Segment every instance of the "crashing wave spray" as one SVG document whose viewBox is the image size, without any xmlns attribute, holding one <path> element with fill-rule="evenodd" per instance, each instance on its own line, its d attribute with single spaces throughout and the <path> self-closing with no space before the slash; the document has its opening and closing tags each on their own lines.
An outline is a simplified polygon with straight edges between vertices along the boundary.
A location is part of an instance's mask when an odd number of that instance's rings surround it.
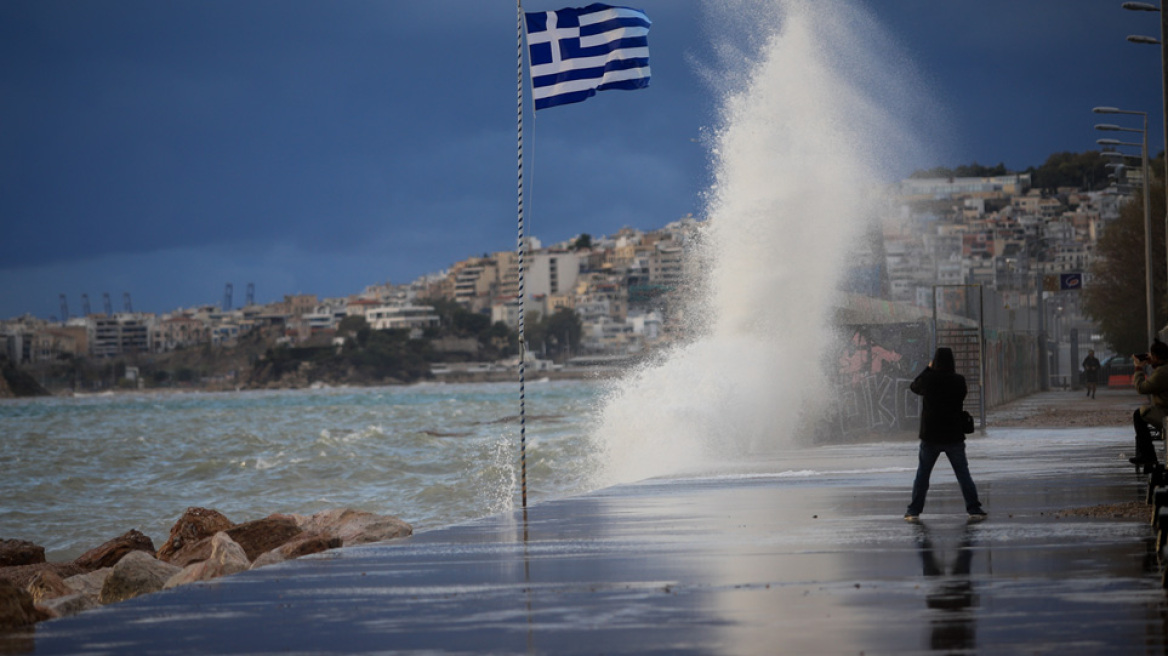
<svg viewBox="0 0 1168 656">
<path fill-rule="evenodd" d="M 903 60 L 894 71 L 881 56 L 889 47 L 866 12 L 837 3 L 803 1 L 759 2 L 725 2 L 718 8 L 756 31 L 745 41 L 759 44 L 757 56 L 743 56 L 737 49 L 722 47 L 723 59 L 749 63 L 745 75 L 720 73 L 710 79 L 736 80 L 735 88 L 724 90 L 720 121 L 711 149 L 716 181 L 708 196 L 708 222 L 700 259 L 708 265 L 689 314 L 700 323 L 700 336 L 617 384 L 606 401 L 595 438 L 601 457 L 601 484 L 617 483 L 688 470 L 773 450 L 795 441 L 805 421 L 821 412 L 828 401 L 820 365 L 832 340 L 831 320 L 846 259 L 879 205 L 873 191 L 882 181 L 881 173 L 895 167 L 910 143 L 889 112 L 907 113 L 906 99 L 916 95 L 905 81 Z"/>
</svg>

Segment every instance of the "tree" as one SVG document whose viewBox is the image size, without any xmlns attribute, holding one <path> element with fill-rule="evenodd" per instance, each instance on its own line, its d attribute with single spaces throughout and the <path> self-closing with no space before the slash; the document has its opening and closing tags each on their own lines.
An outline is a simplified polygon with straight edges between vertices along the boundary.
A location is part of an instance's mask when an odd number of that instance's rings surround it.
<svg viewBox="0 0 1168 656">
<path fill-rule="evenodd" d="M 533 317 L 525 332 L 529 347 L 534 352 L 540 352 L 546 349 L 549 354 L 555 356 L 567 355 L 570 349 L 574 349 L 578 347 L 582 333 L 582 323 L 577 313 L 573 309 L 561 308 L 551 315 L 546 317 L 541 317 L 538 312 L 532 312 Z"/>
<path fill-rule="evenodd" d="M 1146 325 L 1145 230 L 1142 194 L 1122 206 L 1119 218 L 1106 225 L 1097 243 L 1096 258 L 1090 270 L 1090 280 L 1083 290 L 1083 312 L 1098 324 L 1105 340 L 1113 351 L 1125 354 L 1145 351 L 1147 347 Z M 1163 326 L 1168 313 L 1165 295 L 1168 290 L 1165 266 L 1165 193 L 1163 179 L 1154 179 L 1150 189 L 1152 217 L 1153 295 L 1156 315 L 1154 325 L 1157 330 Z M 1162 159 L 1156 168 L 1162 171 Z"/>
<path fill-rule="evenodd" d="M 491 328 L 491 322 L 489 317 L 483 314 L 471 312 L 455 301 L 440 298 L 422 301 L 433 307 L 440 318 L 443 326 L 460 336 L 481 338 Z"/>
<path fill-rule="evenodd" d="M 1106 168 L 1106 161 L 1098 151 L 1088 151 L 1083 153 L 1061 152 L 1050 155 L 1044 164 L 1037 168 L 1032 167 L 1026 171 L 1031 174 L 1031 185 L 1037 189 L 1055 190 L 1060 187 L 1067 187 L 1089 189 L 1098 189 L 1106 187 L 1108 183 L 1108 172 Z"/>
<path fill-rule="evenodd" d="M 592 238 L 590 234 L 586 233 L 580 234 L 572 244 L 572 250 L 592 249 Z"/>
<path fill-rule="evenodd" d="M 573 310 L 562 308 L 548 318 L 546 331 L 548 335 L 556 337 L 561 350 L 574 349 L 579 345 L 582 332 L 582 323 L 577 313 Z"/>
<path fill-rule="evenodd" d="M 354 346 L 365 346 L 371 333 L 371 329 L 365 317 L 360 315 L 351 315 L 344 318 L 339 324 L 337 330 L 337 334 L 346 338 L 346 346 L 350 348 Z"/>
<path fill-rule="evenodd" d="M 1031 174 L 1031 184 L 1035 189 L 1054 190 L 1061 187 L 1092 189 L 1101 189 L 1108 185 L 1108 173 L 1105 167 L 1106 161 L 1098 151 L 1087 151 L 1082 153 L 1060 152 L 1050 155 L 1042 165 L 1037 167 L 1031 166 L 1023 172 Z M 954 168 L 939 166 L 914 172 L 910 178 L 937 178 L 992 177 L 1008 175 L 1012 172 L 1002 163 L 992 166 L 985 166 L 974 162 L 968 165 L 960 165 Z"/>
<path fill-rule="evenodd" d="M 943 178 L 966 177 L 994 177 L 1010 174 L 1003 162 L 991 167 L 980 165 L 976 161 L 969 165 L 960 165 L 953 169 L 941 166 L 915 172 L 909 177 L 914 178 Z"/>
</svg>

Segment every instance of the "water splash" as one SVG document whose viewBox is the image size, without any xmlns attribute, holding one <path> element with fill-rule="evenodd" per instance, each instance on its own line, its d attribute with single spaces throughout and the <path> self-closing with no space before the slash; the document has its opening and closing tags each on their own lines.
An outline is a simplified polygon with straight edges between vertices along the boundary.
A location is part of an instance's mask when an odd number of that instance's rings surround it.
<svg viewBox="0 0 1168 656">
<path fill-rule="evenodd" d="M 711 24 L 727 24 L 726 16 L 750 30 L 747 36 L 729 35 L 715 48 L 730 70 L 706 74 L 723 85 L 720 124 L 710 140 L 715 183 L 708 195 L 708 224 L 700 257 L 706 274 L 689 311 L 699 337 L 622 381 L 609 393 L 595 437 L 604 463 L 601 483 L 625 482 L 751 456 L 794 443 L 810 419 L 821 413 L 830 400 L 823 385 L 821 364 L 833 337 L 830 323 L 848 254 L 883 204 L 874 191 L 913 143 L 891 114 L 904 114 L 914 94 L 907 68 L 865 10 L 839 3 L 739 1 L 723 2 Z M 743 43 L 756 45 L 757 52 L 745 52 L 738 45 Z"/>
</svg>

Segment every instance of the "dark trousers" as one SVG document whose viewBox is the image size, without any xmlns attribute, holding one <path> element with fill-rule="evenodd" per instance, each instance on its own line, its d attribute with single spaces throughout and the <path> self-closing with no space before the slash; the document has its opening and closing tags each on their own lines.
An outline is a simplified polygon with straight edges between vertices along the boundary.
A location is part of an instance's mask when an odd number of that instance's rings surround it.
<svg viewBox="0 0 1168 656">
<path fill-rule="evenodd" d="M 1136 458 L 1148 464 L 1154 464 L 1158 463 L 1158 458 L 1154 447 L 1151 433 L 1149 429 L 1149 424 L 1144 419 L 1140 410 L 1136 410 L 1133 415 L 1133 422 L 1136 434 L 1135 440 L 1136 454 Z"/>
<path fill-rule="evenodd" d="M 912 490 L 912 499 L 905 514 L 918 515 L 923 511 L 930 482 L 931 473 L 941 453 L 945 453 L 953 469 L 962 492 L 967 512 L 971 514 L 984 512 L 979 501 L 976 487 L 969 471 L 965 450 L 965 441 L 939 444 L 922 441 L 920 443 L 918 467 Z"/>
</svg>

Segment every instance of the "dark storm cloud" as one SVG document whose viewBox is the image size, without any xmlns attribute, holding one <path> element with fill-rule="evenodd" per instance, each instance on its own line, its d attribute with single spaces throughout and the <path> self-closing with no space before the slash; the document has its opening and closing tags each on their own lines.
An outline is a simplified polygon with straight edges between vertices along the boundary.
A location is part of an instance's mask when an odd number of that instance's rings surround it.
<svg viewBox="0 0 1168 656">
<path fill-rule="evenodd" d="M 424 3 L 284 0 L 8 0 L 0 7 L 0 316 L 56 314 L 57 293 L 90 293 L 133 291 L 137 308 L 162 312 L 178 306 L 218 302 L 224 282 L 256 281 L 262 300 L 297 292 L 342 296 L 387 279 L 404 282 L 474 254 L 515 247 L 515 7 L 504 2 L 433 0 Z M 1123 43 L 1127 33 L 1154 33 L 1155 20 L 1095 0 L 969 1 L 898 0 L 867 5 L 915 66 L 948 122 L 933 137 L 943 158 L 918 165 L 1004 162 L 1018 168 L 1040 164 L 1052 151 L 1093 149 L 1091 105 L 1109 104 L 1160 112 L 1158 50 Z M 652 86 L 643 92 L 606 94 L 528 118 L 531 233 L 549 243 L 585 232 L 603 235 L 627 225 L 649 230 L 691 212 L 699 215 L 710 178 L 703 133 L 717 122 L 718 53 L 750 44 L 741 31 L 728 38 L 721 20 L 742 2 L 637 1 L 651 16 Z M 556 9 L 565 4 L 527 0 L 527 11 Z M 748 31 L 760 14 L 742 14 L 734 29 Z M 1155 119 L 1150 141 L 1163 139 Z"/>
</svg>

